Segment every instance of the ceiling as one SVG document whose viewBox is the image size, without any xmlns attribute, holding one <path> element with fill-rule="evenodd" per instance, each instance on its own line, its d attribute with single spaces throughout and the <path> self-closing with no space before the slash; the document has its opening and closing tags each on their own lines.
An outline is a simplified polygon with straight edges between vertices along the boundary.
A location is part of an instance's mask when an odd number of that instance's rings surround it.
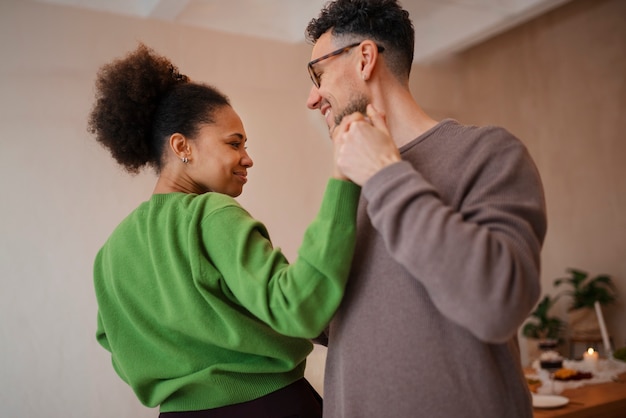
<svg viewBox="0 0 626 418">
<path fill-rule="evenodd" d="M 305 42 L 304 30 L 310 19 L 316 16 L 327 0 L 34 0 L 38 2 L 84 8 L 97 11 L 172 22 L 178 24 L 292 43 Z M 399 0 L 404 8 L 409 11 L 416 31 L 415 62 L 422 63 L 457 52 L 522 23 L 565 3 L 570 0 Z"/>
</svg>

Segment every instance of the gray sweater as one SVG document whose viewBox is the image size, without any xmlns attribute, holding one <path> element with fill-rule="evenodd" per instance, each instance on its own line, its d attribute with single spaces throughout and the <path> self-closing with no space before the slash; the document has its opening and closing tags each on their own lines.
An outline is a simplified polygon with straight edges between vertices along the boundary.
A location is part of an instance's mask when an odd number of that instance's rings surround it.
<svg viewBox="0 0 626 418">
<path fill-rule="evenodd" d="M 531 398 L 522 372 L 516 331 L 530 313 L 540 294 L 540 252 L 546 229 L 545 203 L 540 177 L 524 145 L 503 128 L 463 126 L 452 120 L 445 120 L 400 149 L 403 160 L 380 171 L 364 185 L 359 209 L 356 251 L 345 297 L 328 330 L 328 351 L 325 381 L 324 416 L 330 418 L 460 417 L 501 418 L 532 417 Z"/>
</svg>

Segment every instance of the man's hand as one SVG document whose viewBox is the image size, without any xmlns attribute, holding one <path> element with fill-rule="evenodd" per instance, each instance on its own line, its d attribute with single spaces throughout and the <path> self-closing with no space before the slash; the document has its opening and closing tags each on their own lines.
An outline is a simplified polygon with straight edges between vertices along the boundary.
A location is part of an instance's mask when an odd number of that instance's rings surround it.
<svg viewBox="0 0 626 418">
<path fill-rule="evenodd" d="M 335 166 L 342 174 L 361 186 L 372 176 L 385 167 L 401 160 L 399 152 L 387 128 L 384 115 L 377 111 L 370 103 L 367 107 L 367 117 L 357 112 L 345 117 L 333 133 L 333 139 L 335 151 Z"/>
</svg>

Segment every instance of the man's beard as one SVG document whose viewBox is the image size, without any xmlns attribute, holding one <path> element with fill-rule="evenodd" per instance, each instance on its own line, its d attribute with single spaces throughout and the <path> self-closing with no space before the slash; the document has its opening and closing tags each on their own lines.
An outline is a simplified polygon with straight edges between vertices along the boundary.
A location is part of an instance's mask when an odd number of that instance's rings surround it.
<svg viewBox="0 0 626 418">
<path fill-rule="evenodd" d="M 334 120 L 335 126 L 339 125 L 344 117 L 349 115 L 355 112 L 359 112 L 366 116 L 366 109 L 369 102 L 368 98 L 363 95 L 358 95 L 353 98 L 346 106 L 345 108 L 336 115 Z"/>
</svg>

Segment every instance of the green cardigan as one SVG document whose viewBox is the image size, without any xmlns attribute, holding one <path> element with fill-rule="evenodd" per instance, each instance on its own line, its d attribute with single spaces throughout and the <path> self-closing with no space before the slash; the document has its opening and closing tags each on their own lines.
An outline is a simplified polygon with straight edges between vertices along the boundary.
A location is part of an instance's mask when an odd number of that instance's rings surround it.
<svg viewBox="0 0 626 418">
<path fill-rule="evenodd" d="M 252 400 L 282 388 L 303 377 L 306 357 L 312 350 L 311 338 L 318 336 L 329 322 L 342 299 L 354 248 L 356 210 L 360 188 L 352 183 L 330 179 L 318 215 L 307 229 L 296 261 L 290 265 L 280 250 L 273 248 L 266 228 L 252 217 L 231 197 L 216 193 L 197 195 L 177 193 L 154 195 L 123 220 L 97 254 L 94 265 L 94 282 L 98 304 L 97 341 L 111 353 L 113 366 L 121 378 L 130 385 L 143 405 L 153 407 L 159 405 L 162 412 L 208 409 Z"/>
</svg>

